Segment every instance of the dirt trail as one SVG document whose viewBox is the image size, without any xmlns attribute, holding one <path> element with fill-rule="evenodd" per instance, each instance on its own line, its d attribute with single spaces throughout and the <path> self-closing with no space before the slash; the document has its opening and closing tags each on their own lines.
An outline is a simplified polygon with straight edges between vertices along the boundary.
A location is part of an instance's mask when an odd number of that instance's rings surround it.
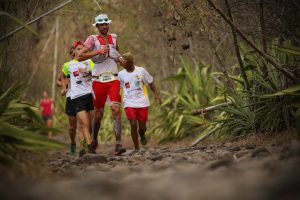
<svg viewBox="0 0 300 200">
<path fill-rule="evenodd" d="M 7 181 L 1 185 L 1 199 L 90 199 L 94 198 L 99 199 L 145 200 L 164 199 L 180 200 L 189 199 L 204 199 L 208 200 L 221 199 L 229 200 L 238 199 L 248 200 L 259 199 L 300 199 L 300 142 L 294 140 L 288 144 L 282 145 L 269 144 L 262 146 L 229 143 L 194 147 L 145 149 L 137 153 L 130 150 L 121 157 L 111 156 L 112 144 L 102 145 L 102 149 L 98 149 L 99 155 L 88 154 L 80 158 L 70 156 L 63 152 L 56 152 L 51 154 L 48 159 L 48 167 L 54 174 L 51 179 L 37 180 L 26 179 L 15 182 Z"/>
</svg>

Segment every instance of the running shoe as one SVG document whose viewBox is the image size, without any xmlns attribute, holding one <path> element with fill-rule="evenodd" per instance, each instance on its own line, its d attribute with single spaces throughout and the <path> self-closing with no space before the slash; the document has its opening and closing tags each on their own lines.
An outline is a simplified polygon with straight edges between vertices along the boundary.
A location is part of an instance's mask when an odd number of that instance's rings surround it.
<svg viewBox="0 0 300 200">
<path fill-rule="evenodd" d="M 90 153 L 96 154 L 96 150 L 98 146 L 98 141 L 92 141 L 91 145 L 88 151 Z"/>
<path fill-rule="evenodd" d="M 76 155 L 76 144 L 70 144 L 70 154 L 72 155 Z"/>
<path fill-rule="evenodd" d="M 81 157 L 86 154 L 86 151 L 83 149 L 82 148 L 79 152 L 79 157 Z"/>
<path fill-rule="evenodd" d="M 126 148 L 123 148 L 122 145 L 118 144 L 119 145 L 116 145 L 115 155 L 118 156 L 119 156 L 124 153 L 126 152 Z"/>
<path fill-rule="evenodd" d="M 146 145 L 147 143 L 147 139 L 145 135 L 140 135 L 140 141 L 142 145 Z"/>
<path fill-rule="evenodd" d="M 88 153 L 95 154 L 96 154 L 95 148 L 93 147 L 92 143 L 86 147 L 88 147 Z"/>
</svg>

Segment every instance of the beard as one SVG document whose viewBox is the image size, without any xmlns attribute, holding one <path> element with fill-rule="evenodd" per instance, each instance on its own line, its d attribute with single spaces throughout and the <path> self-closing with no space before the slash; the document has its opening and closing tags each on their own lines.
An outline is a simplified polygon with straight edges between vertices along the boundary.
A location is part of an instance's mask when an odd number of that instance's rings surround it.
<svg viewBox="0 0 300 200">
<path fill-rule="evenodd" d="M 100 30 L 100 33 L 104 35 L 107 35 L 109 29 L 108 28 L 104 28 Z"/>
</svg>

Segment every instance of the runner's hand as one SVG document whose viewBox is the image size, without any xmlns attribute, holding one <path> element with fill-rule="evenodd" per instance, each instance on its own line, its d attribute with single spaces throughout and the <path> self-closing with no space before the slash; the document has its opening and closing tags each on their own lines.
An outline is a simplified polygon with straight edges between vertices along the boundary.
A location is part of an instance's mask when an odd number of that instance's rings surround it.
<svg viewBox="0 0 300 200">
<path fill-rule="evenodd" d="M 61 91 L 61 95 L 64 96 L 66 95 L 67 91 L 67 89 L 62 89 Z"/>
<path fill-rule="evenodd" d="M 155 100 L 157 104 L 161 105 L 162 101 L 161 103 L 161 99 L 160 96 L 155 96 Z"/>
<path fill-rule="evenodd" d="M 118 60 L 121 64 L 125 64 L 126 61 L 121 55 L 118 59 Z"/>
<path fill-rule="evenodd" d="M 97 49 L 97 54 L 105 54 L 109 52 L 109 50 L 108 46 L 105 46 L 105 47 L 98 50 Z"/>
</svg>

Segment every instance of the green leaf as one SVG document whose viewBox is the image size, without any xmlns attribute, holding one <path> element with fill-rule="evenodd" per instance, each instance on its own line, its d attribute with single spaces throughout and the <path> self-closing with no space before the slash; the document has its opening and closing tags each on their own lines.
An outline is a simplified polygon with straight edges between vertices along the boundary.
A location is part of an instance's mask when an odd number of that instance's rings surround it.
<svg viewBox="0 0 300 200">
<path fill-rule="evenodd" d="M 285 47 L 279 48 L 277 49 L 283 52 L 295 55 L 300 56 L 300 48 L 289 46 L 290 47 Z"/>
<path fill-rule="evenodd" d="M 26 131 L 17 127 L 12 125 L 5 122 L 0 122 L 0 136 L 6 136 L 17 139 L 33 146 L 40 146 L 45 148 L 43 149 L 59 149 L 64 148 L 67 146 L 64 144 L 51 139 L 49 139 L 44 136 L 39 135 L 35 133 L 28 131 Z"/>
<path fill-rule="evenodd" d="M 300 91 L 300 84 L 296 84 L 298 85 L 294 85 L 287 88 L 281 91 L 277 92 L 273 94 L 263 95 L 265 97 L 271 97 L 278 96 L 289 95 L 300 96 L 300 93 L 296 93 Z"/>
</svg>

